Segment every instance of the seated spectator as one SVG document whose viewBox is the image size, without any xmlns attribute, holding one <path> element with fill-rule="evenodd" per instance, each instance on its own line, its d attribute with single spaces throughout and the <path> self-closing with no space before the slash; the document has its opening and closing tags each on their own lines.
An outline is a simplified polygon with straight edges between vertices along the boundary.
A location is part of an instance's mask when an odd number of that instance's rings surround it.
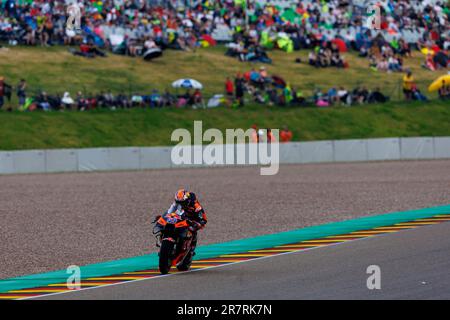
<svg viewBox="0 0 450 320">
<path fill-rule="evenodd" d="M 167 88 L 162 96 L 162 105 L 167 107 L 174 106 L 176 103 L 176 97 L 170 93 L 168 89 Z"/>
<path fill-rule="evenodd" d="M 425 63 L 422 64 L 422 67 L 431 71 L 435 71 L 436 70 L 436 66 L 434 60 L 433 61 L 433 56 L 431 54 L 427 54 Z"/>
<path fill-rule="evenodd" d="M 412 89 L 415 83 L 415 80 L 410 70 L 408 70 L 406 74 L 403 78 L 403 90 L 405 98 L 406 101 L 412 100 L 412 93 L 413 95 Z"/>
<path fill-rule="evenodd" d="M 75 100 L 77 105 L 77 109 L 80 111 L 84 111 L 88 109 L 88 100 L 84 98 L 83 93 L 79 91 L 77 94 L 76 98 Z"/>
<path fill-rule="evenodd" d="M 410 47 L 408 43 L 403 39 L 400 39 L 399 42 L 399 47 L 398 51 L 400 55 L 408 57 L 410 57 L 412 56 Z"/>
<path fill-rule="evenodd" d="M 161 96 L 158 91 L 159 90 L 154 89 L 152 92 L 152 93 L 149 98 L 150 103 L 150 107 L 153 108 L 157 107 L 161 107 L 163 106 L 163 102 Z"/>
<path fill-rule="evenodd" d="M 141 54 L 142 52 L 142 46 L 140 46 L 137 39 L 133 37 L 128 37 L 126 41 L 126 54 L 132 57 L 135 57 Z"/>
<path fill-rule="evenodd" d="M 314 95 L 313 99 L 317 107 L 325 107 L 329 106 L 328 96 L 321 91 L 320 89 L 316 89 Z"/>
<path fill-rule="evenodd" d="M 267 134 L 266 135 L 266 139 L 267 143 L 277 142 L 276 141 L 276 140 L 275 136 L 272 131 L 272 129 L 268 128 L 266 130 Z"/>
<path fill-rule="evenodd" d="M 51 109 L 55 110 L 59 110 L 62 111 L 63 109 L 62 103 L 61 100 L 62 99 L 60 94 L 56 94 L 55 96 L 48 96 L 49 101 L 50 103 Z"/>
<path fill-rule="evenodd" d="M 450 85 L 445 85 L 445 81 L 443 81 L 443 85 L 442 86 L 438 91 L 439 98 L 442 100 L 445 100 L 450 99 Z"/>
<path fill-rule="evenodd" d="M 51 106 L 49 98 L 46 92 L 44 91 L 43 91 L 36 100 L 37 102 L 38 108 L 43 110 L 44 111 L 49 111 L 51 110 Z"/>
<path fill-rule="evenodd" d="M 200 90 L 198 89 L 196 89 L 192 97 L 193 101 L 193 104 L 194 108 L 201 107 L 203 107 L 203 98 Z"/>
<path fill-rule="evenodd" d="M 318 59 L 316 53 L 313 51 L 311 51 L 308 56 L 308 59 L 309 65 L 316 67 L 319 67 L 320 65 L 318 61 Z"/>
<path fill-rule="evenodd" d="M 190 90 L 187 90 L 186 92 L 178 97 L 177 103 L 177 107 L 183 107 L 188 105 L 192 105 L 193 103 L 193 97 L 191 94 Z"/>
<path fill-rule="evenodd" d="M 374 71 L 378 71 L 378 67 L 377 69 L 378 63 L 375 55 L 370 55 L 369 58 L 369 65 L 370 69 L 372 69 Z"/>
<path fill-rule="evenodd" d="M 91 53 L 90 54 L 90 49 L 88 44 L 86 40 L 79 45 L 79 51 L 77 51 L 74 49 L 69 49 L 70 52 L 75 55 L 84 57 L 91 58 L 95 57 L 95 55 Z"/>
<path fill-rule="evenodd" d="M 402 68 L 398 59 L 394 56 L 390 56 L 388 59 L 388 70 L 391 72 L 398 72 L 402 71 Z"/>
<path fill-rule="evenodd" d="M 113 99 L 112 105 L 113 103 L 114 108 L 120 108 L 125 109 L 129 108 L 133 105 L 133 101 L 130 101 L 129 97 L 122 92 L 115 97 L 111 94 L 111 98 Z M 136 105 L 143 106 L 143 100 L 142 96 L 136 95 L 135 101 Z"/>
<path fill-rule="evenodd" d="M 283 126 L 285 127 L 280 131 L 280 140 L 282 143 L 286 143 L 292 141 L 293 135 L 293 133 L 289 130 L 287 126 Z"/>
<path fill-rule="evenodd" d="M 412 87 L 412 96 L 413 100 L 422 101 L 428 101 L 428 99 L 420 90 L 415 83 Z"/>
<path fill-rule="evenodd" d="M 69 110 L 73 109 L 73 107 L 75 103 L 75 101 L 70 97 L 70 93 L 69 92 L 65 92 L 62 99 L 61 100 L 62 105 L 63 109 L 69 109 Z"/>
<path fill-rule="evenodd" d="M 293 92 L 291 88 L 290 84 L 287 84 L 283 90 L 284 103 L 287 105 L 290 105 L 292 103 L 293 99 Z"/>
<path fill-rule="evenodd" d="M 333 66 L 340 68 L 344 68 L 344 61 L 342 57 L 341 57 L 339 53 L 335 54 L 333 54 L 331 58 L 331 62 L 330 65 Z"/>
<path fill-rule="evenodd" d="M 369 56 L 369 51 L 367 47 L 368 46 L 363 45 L 359 50 L 359 56 L 365 58 Z"/>
<path fill-rule="evenodd" d="M 268 104 L 271 105 L 277 105 L 280 103 L 279 98 L 278 92 L 276 88 L 271 88 L 266 91 L 268 96 Z"/>
<path fill-rule="evenodd" d="M 317 66 L 320 67 L 324 68 L 329 66 L 330 64 L 330 63 L 327 52 L 325 49 L 321 48 L 318 50 L 317 59 Z M 330 56 L 331 58 L 331 55 Z"/>
<path fill-rule="evenodd" d="M 366 87 L 358 87 L 356 88 L 355 88 L 352 94 L 352 101 L 359 104 L 363 104 L 363 103 L 367 102 L 368 97 L 369 93 Z"/>
<path fill-rule="evenodd" d="M 87 102 L 88 106 L 88 110 L 93 110 L 97 108 L 97 98 L 94 96 L 88 95 Z"/>
<path fill-rule="evenodd" d="M 266 102 L 264 96 L 263 97 L 263 92 L 261 90 L 255 89 L 253 93 L 253 98 L 256 103 L 263 104 Z"/>
<path fill-rule="evenodd" d="M 292 103 L 295 104 L 300 105 L 304 105 L 306 101 L 306 100 L 304 96 L 302 91 L 295 88 L 293 88 L 293 94 L 292 92 L 293 98 L 293 99 Z"/>
<path fill-rule="evenodd" d="M 343 87 L 342 86 L 338 88 L 337 94 L 338 100 L 340 104 L 347 104 L 347 99 L 349 95 L 347 90 Z"/>
<path fill-rule="evenodd" d="M 89 41 L 88 46 L 88 50 L 89 54 L 90 54 L 94 56 L 106 57 L 106 54 L 102 51 L 95 45 L 93 41 Z"/>
<path fill-rule="evenodd" d="M 131 103 L 133 107 L 144 107 L 144 100 L 143 96 L 137 93 L 136 93 L 132 96 L 131 101 Z"/>
<path fill-rule="evenodd" d="M 226 79 L 225 86 L 225 91 L 228 98 L 232 98 L 234 94 L 234 86 L 233 81 L 229 78 L 231 77 L 227 77 Z"/>
<path fill-rule="evenodd" d="M 260 67 L 259 75 L 260 73 L 260 78 L 262 82 L 270 82 L 270 79 L 267 72 L 266 68 L 263 66 Z"/>
<path fill-rule="evenodd" d="M 261 76 L 261 74 L 254 69 L 252 69 L 250 73 L 250 83 L 256 87 L 262 89 L 264 85 L 265 81 L 264 80 Z"/>
<path fill-rule="evenodd" d="M 5 97 L 9 98 L 8 99 L 8 101 L 10 101 L 12 92 L 12 88 L 11 85 L 7 84 L 4 77 L 0 77 L 0 110 L 3 106 L 5 101 L 4 100 Z"/>
<path fill-rule="evenodd" d="M 330 104 L 335 104 L 339 102 L 339 99 L 337 93 L 337 89 L 334 87 L 333 87 L 329 89 L 327 94 L 328 96 L 328 100 Z"/>
<path fill-rule="evenodd" d="M 260 136 L 259 131 L 256 124 L 253 124 L 251 127 L 252 130 L 251 143 L 259 143 L 260 141 Z"/>
<path fill-rule="evenodd" d="M 116 100 L 114 96 L 111 92 L 104 94 L 104 99 L 105 107 L 114 108 L 118 105 L 116 105 Z"/>
<path fill-rule="evenodd" d="M 376 67 L 378 71 L 382 71 L 387 72 L 389 69 L 389 65 L 387 60 L 383 56 L 378 62 Z"/>
<path fill-rule="evenodd" d="M 371 103 L 384 103 L 388 101 L 389 99 L 390 98 L 382 94 L 379 87 L 376 88 L 371 92 L 368 98 L 368 102 Z"/>
<path fill-rule="evenodd" d="M 151 49 L 158 48 L 158 47 L 155 42 L 151 37 L 147 37 L 147 38 L 144 43 L 144 49 L 147 50 Z"/>
<path fill-rule="evenodd" d="M 103 108 L 107 106 L 106 101 L 105 95 L 104 92 L 100 92 L 97 96 L 96 101 L 97 99 L 97 105 L 99 108 Z"/>
</svg>

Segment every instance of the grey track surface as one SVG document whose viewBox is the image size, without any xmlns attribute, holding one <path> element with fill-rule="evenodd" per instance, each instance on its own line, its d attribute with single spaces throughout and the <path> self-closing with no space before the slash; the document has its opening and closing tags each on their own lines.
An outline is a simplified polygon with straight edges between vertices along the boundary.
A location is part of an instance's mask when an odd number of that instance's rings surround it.
<svg viewBox="0 0 450 320">
<path fill-rule="evenodd" d="M 252 299 L 450 299 L 450 222 L 421 228 L 399 232 L 296 253 L 283 255 L 216 268 L 168 276 L 131 283 L 46 297 L 41 299 L 173 299 L 177 300 L 200 299 L 229 300 Z M 381 290 L 368 290 L 366 284 L 368 276 L 366 272 L 368 265 L 379 265 L 381 272 Z M 180 290 L 180 283 L 185 288 L 195 288 L 195 290 Z"/>
<path fill-rule="evenodd" d="M 450 160 L 422 161 L 334 164 L 289 165 L 281 167 L 278 176 L 260 176 L 258 168 L 236 168 L 186 169 L 130 172 L 0 176 L 0 278 L 63 269 L 72 264 L 82 265 L 144 254 L 155 250 L 150 223 L 154 215 L 167 209 L 176 190 L 181 187 L 188 187 L 197 193 L 208 214 L 209 224 L 200 236 L 200 244 L 215 243 L 353 218 L 368 215 L 448 204 L 450 197 Z"/>
</svg>

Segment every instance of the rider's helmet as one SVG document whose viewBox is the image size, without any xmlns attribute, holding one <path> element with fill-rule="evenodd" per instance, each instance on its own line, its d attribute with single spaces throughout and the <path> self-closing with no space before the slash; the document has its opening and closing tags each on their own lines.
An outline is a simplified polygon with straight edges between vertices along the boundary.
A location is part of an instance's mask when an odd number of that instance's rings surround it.
<svg viewBox="0 0 450 320">
<path fill-rule="evenodd" d="M 186 208 L 191 205 L 194 200 L 195 202 L 194 196 L 193 194 L 184 189 L 179 189 L 175 195 L 175 202 L 180 205 L 183 209 Z"/>
</svg>

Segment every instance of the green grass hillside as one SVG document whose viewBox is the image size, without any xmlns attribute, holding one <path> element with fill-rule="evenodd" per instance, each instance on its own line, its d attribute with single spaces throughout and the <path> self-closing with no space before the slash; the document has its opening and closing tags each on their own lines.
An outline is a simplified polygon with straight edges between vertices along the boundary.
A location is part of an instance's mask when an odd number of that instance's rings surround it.
<svg viewBox="0 0 450 320">
<path fill-rule="evenodd" d="M 223 92 L 226 76 L 234 76 L 238 71 L 244 72 L 254 67 L 258 68 L 261 64 L 244 63 L 224 55 L 226 48 L 220 46 L 206 49 L 200 49 L 195 52 L 186 52 L 167 50 L 162 58 L 149 62 L 140 59 L 109 54 L 107 58 L 90 59 L 73 55 L 64 47 L 43 48 L 39 47 L 13 47 L 8 50 L 0 50 L 0 76 L 5 76 L 10 83 L 15 84 L 22 78 L 27 79 L 30 88 L 35 91 L 44 90 L 50 93 L 69 91 L 74 95 L 78 90 L 87 93 L 106 91 L 131 93 L 136 92 L 148 93 L 155 88 L 162 90 L 169 87 L 172 82 L 180 78 L 193 78 L 204 84 L 204 94 L 209 95 Z M 379 87 L 394 100 L 402 97 L 400 87 L 403 74 L 378 72 L 369 69 L 368 60 L 359 57 L 353 53 L 343 54 L 350 64 L 350 69 L 325 68 L 319 70 L 304 63 L 296 64 L 295 59 L 299 57 L 306 62 L 308 51 L 304 50 L 290 54 L 277 50 L 268 52 L 274 63 L 267 66 L 270 74 L 276 74 L 285 78 L 292 86 L 303 90 L 305 94 L 310 94 L 315 88 L 328 89 L 332 86 L 344 86 L 351 90 L 358 85 L 365 85 L 369 88 Z M 405 60 L 405 66 L 411 69 L 422 90 L 426 92 L 426 87 L 436 78 L 446 72 L 432 72 L 419 67 L 425 58 L 420 52 L 414 52 L 414 57 Z"/>
<path fill-rule="evenodd" d="M 204 120 L 203 129 L 216 128 L 223 130 L 227 128 L 249 128 L 253 124 L 263 127 L 279 128 L 287 124 L 293 132 L 295 141 L 361 138 L 408 136 L 450 136 L 450 106 L 434 102 L 426 104 L 391 104 L 348 108 L 344 107 L 326 109 L 306 108 L 288 108 L 282 109 L 274 107 L 250 106 L 238 110 L 222 108 L 203 110 L 160 109 L 144 110 L 138 109 L 114 111 L 33 113 L 0 112 L 0 149 L 7 150 L 42 148 L 67 148 L 117 146 L 153 146 L 174 144 L 169 141 L 173 130 L 179 128 L 187 128 L 192 131 L 194 120 Z"/>
<path fill-rule="evenodd" d="M 281 76 L 308 95 L 317 87 L 324 89 L 341 85 L 349 89 L 363 84 L 369 88 L 380 87 L 393 101 L 384 105 L 374 105 L 321 109 L 313 108 L 250 106 L 237 110 L 225 108 L 202 110 L 180 110 L 176 109 L 99 111 L 81 112 L 0 112 L 0 150 L 12 150 L 23 149 L 116 146 L 146 146 L 169 145 L 172 131 L 177 128 L 193 128 L 193 120 L 204 120 L 204 128 L 248 128 L 253 124 L 263 127 L 278 128 L 288 124 L 296 141 L 401 136 L 450 136 L 450 106 L 436 100 L 423 104 L 418 103 L 406 104 L 400 101 L 402 97 L 400 86 L 402 74 L 388 74 L 369 70 L 367 61 L 350 52 L 345 55 L 350 64 L 350 69 L 342 70 L 331 68 L 318 70 L 305 64 L 294 64 L 295 58 L 300 57 L 305 61 L 307 57 L 307 51 L 289 54 L 279 51 L 269 53 L 275 62 L 268 67 L 269 72 Z M 0 49 L 0 76 L 5 76 L 7 81 L 15 86 L 21 77 L 28 80 L 30 94 L 43 90 L 52 93 L 69 91 L 73 94 L 80 90 L 86 93 L 105 91 L 132 93 L 137 92 L 148 93 L 154 88 L 165 89 L 176 79 L 184 77 L 195 78 L 204 84 L 205 96 L 223 92 L 225 78 L 259 65 L 244 63 L 224 56 L 225 49 L 221 47 L 202 49 L 192 52 L 167 51 L 163 58 L 148 63 L 141 59 L 112 55 L 105 58 L 88 59 L 71 55 L 66 48 L 13 47 L 8 50 Z M 406 60 L 404 64 L 412 69 L 421 89 L 425 92 L 428 84 L 443 72 L 435 73 L 420 68 L 423 56 L 416 52 L 414 57 Z M 13 106 L 17 103 L 14 96 Z"/>
</svg>

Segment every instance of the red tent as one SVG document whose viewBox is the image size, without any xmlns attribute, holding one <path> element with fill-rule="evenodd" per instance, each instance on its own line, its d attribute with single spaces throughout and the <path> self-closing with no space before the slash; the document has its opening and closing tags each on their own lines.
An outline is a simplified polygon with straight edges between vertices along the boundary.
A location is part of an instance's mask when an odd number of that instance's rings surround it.
<svg viewBox="0 0 450 320">
<path fill-rule="evenodd" d="M 341 39 L 337 38 L 331 41 L 336 44 L 340 52 L 347 52 L 347 47 L 346 43 Z"/>
<path fill-rule="evenodd" d="M 285 88 L 286 86 L 286 81 L 282 78 L 276 75 L 274 75 L 273 77 L 272 75 L 272 80 L 274 85 L 277 87 L 281 88 Z"/>
<path fill-rule="evenodd" d="M 208 42 L 210 46 L 215 46 L 217 44 L 216 40 L 214 40 L 210 35 L 206 35 L 206 34 L 202 36 L 202 39 Z"/>
<path fill-rule="evenodd" d="M 435 44 L 433 45 L 432 45 L 431 49 L 436 53 L 440 51 L 441 50 L 439 46 Z"/>
</svg>

